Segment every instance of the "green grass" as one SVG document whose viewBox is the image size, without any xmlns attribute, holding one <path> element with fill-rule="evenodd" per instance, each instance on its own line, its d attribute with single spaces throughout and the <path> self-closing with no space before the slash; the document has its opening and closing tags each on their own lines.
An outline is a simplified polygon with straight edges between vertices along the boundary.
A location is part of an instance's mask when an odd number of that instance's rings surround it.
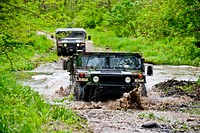
<svg viewBox="0 0 200 133">
<path fill-rule="evenodd" d="M 54 129 L 48 128 L 52 126 L 48 125 L 53 122 L 56 124 L 56 122 L 62 123 L 63 127 L 60 129 L 56 129 L 61 132 L 68 132 L 73 131 L 75 132 L 80 130 L 84 131 L 86 129 L 83 129 L 82 124 L 86 125 L 85 124 L 85 120 L 83 119 L 82 119 L 71 110 L 67 109 L 62 106 L 51 105 L 45 102 L 38 93 L 34 91 L 29 87 L 25 86 L 25 87 L 17 83 L 15 79 L 13 78 L 12 73 L 7 72 L 0 74 L 0 128 L 0 132 L 5 133 L 11 132 L 15 133 L 20 132 L 18 133 L 27 132 L 33 133 L 38 132 L 51 132 L 49 131 L 56 132 Z"/>
<path fill-rule="evenodd" d="M 163 116 L 157 116 L 153 113 L 142 113 L 138 115 L 138 118 L 142 119 L 153 120 L 163 122 L 169 122 L 169 120 L 168 120 Z"/>
<path fill-rule="evenodd" d="M 200 102 L 199 101 L 195 101 L 195 102 L 188 103 L 190 104 L 188 105 L 192 107 L 188 109 L 183 109 L 182 112 L 192 114 L 200 115 L 200 107 L 199 109 L 200 105 Z"/>
<path fill-rule="evenodd" d="M 167 38 L 156 40 L 152 40 L 149 38 L 133 38 L 121 37 L 123 38 L 116 37 L 114 33 L 109 31 L 99 31 L 91 29 L 86 30 L 90 36 L 91 34 L 94 45 L 94 46 L 99 47 L 109 47 L 114 51 L 136 52 L 142 54 L 145 58 L 147 62 L 151 62 L 155 64 L 160 64 L 181 65 L 187 65 L 200 66 L 200 48 L 198 48 L 192 43 L 195 42 L 194 38 L 187 37 Z"/>
</svg>

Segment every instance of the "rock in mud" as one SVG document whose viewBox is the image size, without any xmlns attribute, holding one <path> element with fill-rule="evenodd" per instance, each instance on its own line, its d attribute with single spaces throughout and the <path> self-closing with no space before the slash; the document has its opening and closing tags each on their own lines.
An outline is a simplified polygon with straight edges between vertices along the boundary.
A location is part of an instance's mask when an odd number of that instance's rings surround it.
<svg viewBox="0 0 200 133">
<path fill-rule="evenodd" d="M 195 121 L 196 119 L 192 117 L 188 118 L 187 117 L 187 121 Z"/>
<path fill-rule="evenodd" d="M 156 124 L 158 123 L 152 122 L 147 122 L 149 123 L 145 123 L 140 127 L 147 128 L 161 128 L 160 125 Z"/>
</svg>

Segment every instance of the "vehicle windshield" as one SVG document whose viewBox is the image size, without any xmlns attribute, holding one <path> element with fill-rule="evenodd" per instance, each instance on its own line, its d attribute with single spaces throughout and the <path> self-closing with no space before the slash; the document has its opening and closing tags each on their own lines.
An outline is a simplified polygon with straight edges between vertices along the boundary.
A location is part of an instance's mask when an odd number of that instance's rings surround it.
<svg viewBox="0 0 200 133">
<path fill-rule="evenodd" d="M 140 60 L 134 56 L 113 56 L 111 57 L 110 58 L 110 67 L 113 68 L 122 68 L 127 67 L 134 68 L 139 66 L 140 62 Z"/>
<path fill-rule="evenodd" d="M 135 68 L 140 67 L 141 62 L 140 58 L 138 58 L 134 56 L 124 56 L 120 55 L 120 56 L 115 55 L 111 56 L 103 56 L 91 55 L 89 56 L 82 56 L 82 66 L 85 67 L 92 67 L 96 68 L 100 67 L 105 68 L 122 68 L 126 67 L 131 68 Z"/>
<path fill-rule="evenodd" d="M 56 33 L 56 36 L 58 39 L 67 37 L 70 38 L 85 38 L 86 37 L 86 33 L 83 31 L 60 31 Z"/>
<path fill-rule="evenodd" d="M 87 67 L 105 67 L 106 65 L 106 61 L 105 57 L 91 56 L 83 56 L 82 59 L 82 66 Z"/>
</svg>

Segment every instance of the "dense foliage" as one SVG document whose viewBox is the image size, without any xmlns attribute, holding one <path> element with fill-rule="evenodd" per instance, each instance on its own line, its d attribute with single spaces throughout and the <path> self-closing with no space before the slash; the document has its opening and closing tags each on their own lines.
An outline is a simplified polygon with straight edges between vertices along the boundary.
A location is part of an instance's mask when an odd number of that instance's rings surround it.
<svg viewBox="0 0 200 133">
<path fill-rule="evenodd" d="M 0 12 L 1 10 L 0 19 L 0 32 L 1 30 L 0 39 L 0 71 L 4 71 L 28 69 L 33 69 L 36 64 L 37 66 L 37 60 L 43 56 L 43 60 L 47 60 L 47 59 L 44 55 L 45 53 L 49 55 L 50 47 L 54 47 L 51 41 L 47 40 L 46 37 L 42 36 L 37 36 L 35 30 L 39 29 L 37 27 L 41 25 L 42 23 L 39 24 L 39 21 L 32 21 L 35 19 L 39 17 L 40 18 L 36 11 L 30 9 L 27 2 L 25 1 L 17 1 L 10 0 L 6 1 L 2 1 L 0 4 Z M 51 56 L 48 60 L 56 59 L 56 56 Z M 33 56 L 37 56 L 37 59 L 32 60 Z M 43 55 L 38 56 L 38 54 L 40 54 L 43 53 Z M 32 3 L 32 8 L 34 7 Z"/>
<path fill-rule="evenodd" d="M 117 50 L 122 50 L 126 51 L 131 49 L 131 52 L 139 52 L 135 49 L 138 49 L 135 45 L 135 41 L 140 43 L 150 50 L 150 46 L 154 46 L 152 53 L 147 52 L 143 52 L 143 49 L 139 49 L 144 54 L 147 59 L 152 62 L 162 64 L 186 64 L 198 66 L 200 61 L 200 51 L 198 47 L 200 43 L 200 18 L 199 14 L 200 10 L 200 2 L 197 0 L 150 0 L 78 0 L 70 1 L 72 0 L 47 0 L 43 1 L 39 0 L 21 0 L 17 1 L 13 0 L 4 1 L 0 5 L 1 14 L 0 15 L 1 20 L 0 22 L 1 26 L 0 26 L 2 33 L 0 37 L 0 48 L 2 53 L 7 57 L 7 51 L 12 51 L 13 47 L 28 45 L 30 45 L 34 42 L 29 37 L 33 34 L 35 34 L 35 30 L 44 30 L 53 32 L 57 27 L 68 27 L 66 26 L 80 27 L 96 29 L 96 32 L 102 31 L 103 33 L 112 31 L 116 37 L 128 38 L 132 40 L 127 49 L 127 45 L 116 43 L 116 47 L 115 47 L 107 43 L 101 45 L 113 47 Z M 163 61 L 160 58 L 160 54 L 167 59 Z M 181 52 L 180 57 L 176 52 Z M 164 54 L 162 51 L 170 51 Z M 160 49 L 156 51 L 155 47 Z M 95 44 L 99 43 L 94 40 Z M 121 45 L 119 49 L 117 45 Z M 153 52 L 154 57 L 151 57 Z M 173 53 L 172 56 L 168 54 Z M 194 60 L 191 62 L 187 60 Z"/>
<path fill-rule="evenodd" d="M 35 92 L 28 87 L 22 87 L 24 86 L 18 84 L 10 73 L 4 72 L 6 73 L 1 73 L 0 78 L 0 132 L 3 133 L 18 133 L 27 132 L 31 133 L 40 132 L 55 132 L 55 129 L 51 126 L 48 125 L 52 122 L 57 122 L 65 124 L 65 126 L 60 130 L 58 131 L 68 132 L 72 131 L 76 132 L 82 128 L 81 123 L 85 122 L 83 121 L 75 114 L 69 109 L 65 109 L 65 108 L 61 106 L 61 107 L 55 105 L 51 105 L 45 102 L 38 93 L 39 92 Z M 56 126 L 56 123 L 53 124 Z"/>
<path fill-rule="evenodd" d="M 147 0 L 126 0 L 114 1 L 116 0 L 100 1 L 96 0 L 91 2 L 90 6 L 93 6 L 92 10 L 87 6 L 77 15 L 76 19 L 74 19 L 76 26 L 84 26 L 90 28 L 94 28 L 98 30 L 98 34 L 92 31 L 93 32 L 92 36 L 94 41 L 96 45 L 100 47 L 105 46 L 103 47 L 109 46 L 112 50 L 123 51 L 135 52 L 139 52 L 144 55 L 147 61 L 152 62 L 156 64 L 172 64 L 176 65 L 185 64 L 199 66 L 200 64 L 200 14 L 199 16 L 200 8 L 200 2 L 197 0 L 190 0 L 192 1 L 184 0 L 155 0 L 151 1 Z M 109 34 L 111 30 L 113 33 Z M 76 20 L 81 20 L 80 22 Z"/>
<path fill-rule="evenodd" d="M 113 32 L 98 32 L 98 34 L 95 34 L 97 30 L 87 30 L 91 35 L 92 33 L 92 39 L 97 47 L 104 47 L 104 48 L 108 47 L 112 49 L 114 51 L 123 51 L 134 52 L 138 52 L 144 56 L 146 61 L 147 62 L 155 64 L 162 64 L 181 65 L 186 64 L 195 66 L 199 66 L 200 64 L 200 48 L 197 48 L 194 44 L 195 39 L 194 38 L 186 37 L 166 38 L 161 39 L 154 41 L 147 38 L 139 37 L 137 39 L 133 39 L 129 37 L 124 37 L 120 38 L 115 36 Z"/>
</svg>

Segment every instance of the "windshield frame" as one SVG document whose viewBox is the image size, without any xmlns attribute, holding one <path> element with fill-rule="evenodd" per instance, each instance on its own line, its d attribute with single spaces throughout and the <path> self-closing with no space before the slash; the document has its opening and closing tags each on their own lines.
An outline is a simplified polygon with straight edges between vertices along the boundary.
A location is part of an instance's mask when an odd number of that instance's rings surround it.
<svg viewBox="0 0 200 133">
<path fill-rule="evenodd" d="M 59 41 L 59 39 L 68 38 L 86 38 L 86 32 L 84 31 L 59 31 L 56 33 L 56 37 Z"/>
<path fill-rule="evenodd" d="M 141 58 L 133 55 L 119 55 L 115 54 L 117 55 L 82 55 L 81 58 L 81 63 L 82 61 L 81 67 L 88 68 L 93 68 L 110 69 L 125 69 L 123 68 L 128 67 L 128 69 L 141 69 Z M 126 63 L 120 65 L 120 62 L 126 62 L 124 61 L 129 60 L 129 64 L 124 64 Z M 114 62 L 115 61 L 117 62 Z"/>
</svg>

